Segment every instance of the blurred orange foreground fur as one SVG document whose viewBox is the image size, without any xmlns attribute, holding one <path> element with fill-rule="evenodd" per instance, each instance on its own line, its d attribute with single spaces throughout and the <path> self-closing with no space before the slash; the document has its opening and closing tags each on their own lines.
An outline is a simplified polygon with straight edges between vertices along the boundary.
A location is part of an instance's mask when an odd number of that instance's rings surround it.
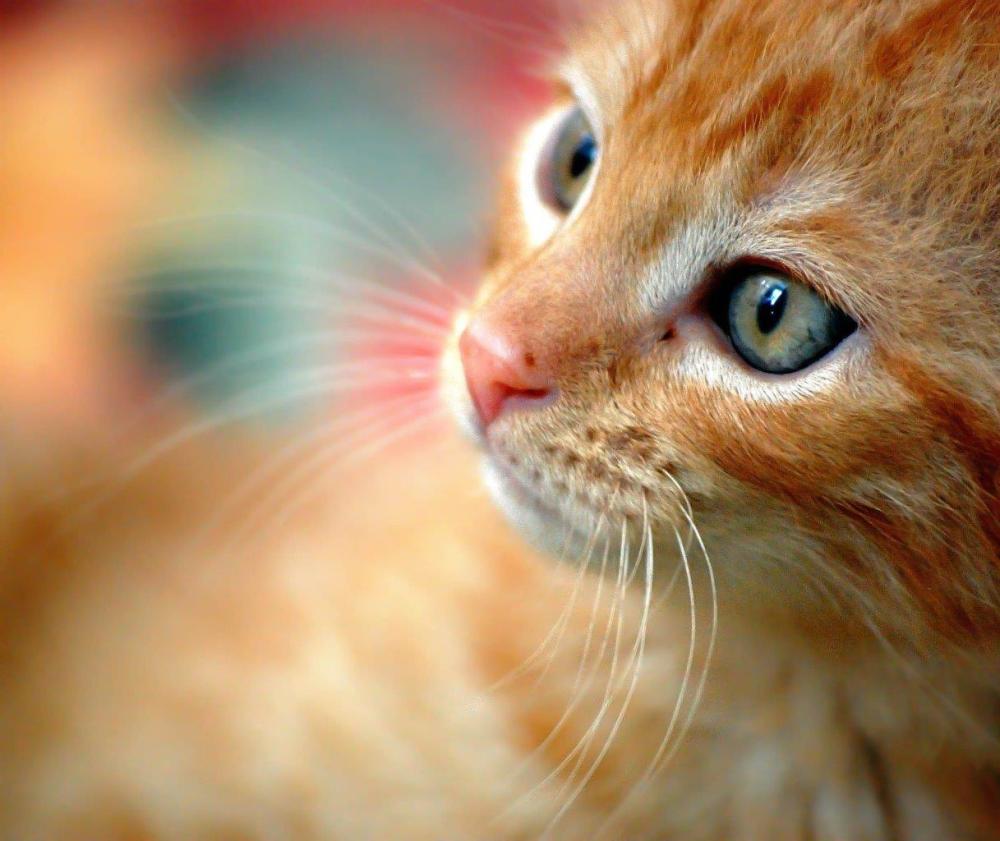
<svg viewBox="0 0 1000 841">
<path fill-rule="evenodd" d="M 667 841 L 986 841 L 1000 837 L 1000 485 L 1000 154 L 1000 3 L 983 1 L 815 3 L 668 0 L 610 5 L 573 30 L 557 103 L 518 149 L 506 178 L 483 287 L 443 353 L 442 394 L 479 444 L 499 504 L 537 543 L 590 562 L 587 573 L 532 549 L 484 494 L 472 447 L 445 434 L 425 452 L 399 447 L 363 467 L 330 474 L 308 503 L 277 519 L 261 515 L 264 496 L 233 501 L 230 493 L 270 455 L 260 445 L 208 439 L 120 477 L 150 442 L 112 443 L 94 431 L 51 437 L 16 410 L 6 419 L 0 539 L 0 837 L 14 841 L 221 839 L 663 839 Z M 740 359 L 702 306 L 734 265 L 778 272 L 858 325 L 835 349 L 794 373 L 766 373 Z M 488 329 L 519 351 L 526 378 L 543 376 L 554 399 L 488 412 L 468 395 L 469 331 Z M 545 132 L 579 100 L 600 144 L 599 166 L 569 213 L 555 212 L 535 174 L 551 149 Z M 23 259 L 0 248 L 0 277 L 51 277 L 40 248 Z M 118 489 L 89 514 L 65 483 L 110 476 Z M 18 465 L 23 440 L 47 452 L 46 471 Z"/>
</svg>

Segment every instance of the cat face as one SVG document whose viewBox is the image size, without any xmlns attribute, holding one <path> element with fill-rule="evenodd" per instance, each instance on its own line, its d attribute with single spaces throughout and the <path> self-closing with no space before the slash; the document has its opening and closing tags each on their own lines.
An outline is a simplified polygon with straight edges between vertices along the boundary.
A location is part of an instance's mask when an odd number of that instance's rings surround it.
<svg viewBox="0 0 1000 841">
<path fill-rule="evenodd" d="M 996 623 L 998 428 L 998 176 L 995 143 L 997 125 L 997 3 L 810 4 L 719 1 L 613 5 L 575 33 L 554 106 L 526 134 L 505 179 L 486 275 L 473 309 L 462 316 L 444 363 L 448 396 L 461 422 L 483 446 L 488 482 L 504 510 L 534 538 L 556 552 L 567 540 L 579 552 L 598 528 L 648 518 L 662 548 L 690 518 L 697 525 L 723 579 L 745 594 L 802 606 L 809 599 L 867 610 L 884 625 L 965 635 Z"/>
</svg>

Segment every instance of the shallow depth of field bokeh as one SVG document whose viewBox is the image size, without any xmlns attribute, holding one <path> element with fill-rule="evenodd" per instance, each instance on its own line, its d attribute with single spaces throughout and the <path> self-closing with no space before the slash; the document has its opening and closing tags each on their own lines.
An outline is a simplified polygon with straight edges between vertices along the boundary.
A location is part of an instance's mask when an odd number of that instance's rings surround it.
<svg viewBox="0 0 1000 841">
<path fill-rule="evenodd" d="M 325 338 L 352 315 L 339 304 L 361 288 L 401 289 L 433 273 L 459 288 L 474 282 L 496 171 L 515 130 L 541 102 L 553 28 L 542 3 L 497 0 L 217 0 L 137 4 L 7 3 L 0 15 L 0 193 L 0 265 L 4 294 L 0 318 L 0 394 L 6 416 L 101 429 L 167 404 L 183 413 L 224 412 L 234 405 L 253 407 L 238 414 L 240 423 L 285 424 L 329 410 L 324 389 L 310 387 L 295 373 L 334 363 L 335 350 Z"/>
</svg>

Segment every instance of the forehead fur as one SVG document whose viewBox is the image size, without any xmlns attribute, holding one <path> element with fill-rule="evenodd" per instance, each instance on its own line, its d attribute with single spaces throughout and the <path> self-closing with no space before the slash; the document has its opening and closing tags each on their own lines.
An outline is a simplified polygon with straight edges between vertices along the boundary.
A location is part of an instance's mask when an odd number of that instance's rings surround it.
<svg viewBox="0 0 1000 841">
<path fill-rule="evenodd" d="M 987 358 L 994 357 L 990 335 L 1000 313 L 996 255 L 1000 244 L 1000 60 L 1000 3 L 990 0 L 935 0 L 931 2 L 789 2 L 785 0 L 670 0 L 607 4 L 572 34 L 563 76 L 594 105 L 605 145 L 604 177 L 594 192 L 603 219 L 626 217 L 632 241 L 643 241 L 650 251 L 662 247 L 686 220 L 713 208 L 734 204 L 740 211 L 776 209 L 769 232 L 786 245 L 790 260 L 803 256 L 812 263 L 802 267 L 829 296 L 853 310 L 875 330 L 925 342 L 928 322 L 939 325 L 935 332 L 966 349 L 978 339 Z M 627 195 L 631 209 L 619 207 Z"/>
</svg>

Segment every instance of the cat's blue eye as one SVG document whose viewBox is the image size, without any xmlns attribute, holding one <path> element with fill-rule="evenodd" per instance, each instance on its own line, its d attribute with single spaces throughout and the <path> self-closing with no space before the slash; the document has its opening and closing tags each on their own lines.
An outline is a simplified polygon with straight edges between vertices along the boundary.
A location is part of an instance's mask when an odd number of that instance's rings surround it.
<svg viewBox="0 0 1000 841">
<path fill-rule="evenodd" d="M 552 207 L 562 213 L 568 213 L 578 202 L 596 167 L 599 149 L 595 134 L 589 121 L 581 109 L 577 106 L 558 125 L 553 139 L 547 146 L 540 163 L 539 184 L 541 195 Z"/>
<path fill-rule="evenodd" d="M 739 355 L 751 366 L 767 373 L 784 374 L 801 370 L 824 356 L 856 329 L 856 323 L 842 311 L 828 303 L 810 287 L 773 270 L 757 270 L 745 275 L 726 288 L 725 300 L 719 302 L 719 321 Z"/>
</svg>

